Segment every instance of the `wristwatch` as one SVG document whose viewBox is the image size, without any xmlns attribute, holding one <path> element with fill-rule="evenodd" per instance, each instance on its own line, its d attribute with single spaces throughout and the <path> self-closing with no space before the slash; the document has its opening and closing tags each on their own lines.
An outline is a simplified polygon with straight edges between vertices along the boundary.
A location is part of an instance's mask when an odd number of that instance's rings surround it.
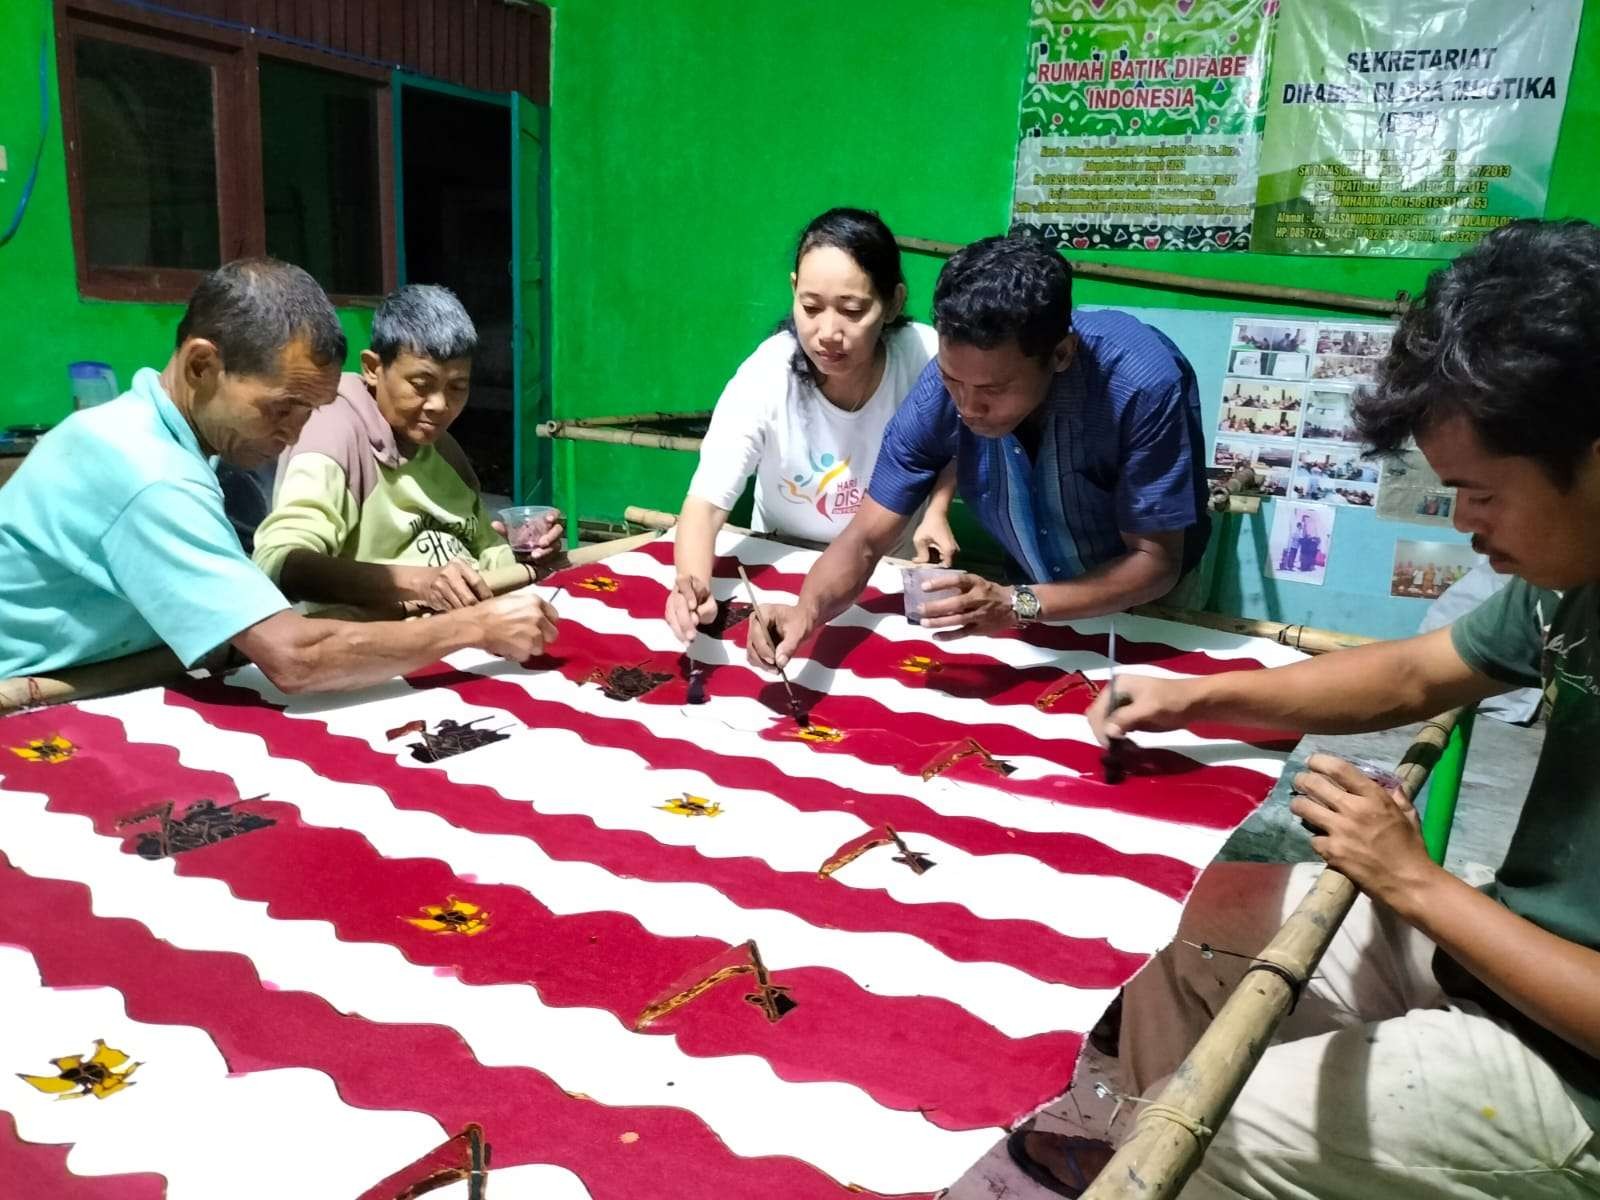
<svg viewBox="0 0 1600 1200">
<path fill-rule="evenodd" d="M 1012 611 L 1019 624 L 1030 622 L 1038 619 L 1041 611 L 1040 601 L 1032 589 L 1026 585 L 1018 585 L 1013 588 Z"/>
</svg>

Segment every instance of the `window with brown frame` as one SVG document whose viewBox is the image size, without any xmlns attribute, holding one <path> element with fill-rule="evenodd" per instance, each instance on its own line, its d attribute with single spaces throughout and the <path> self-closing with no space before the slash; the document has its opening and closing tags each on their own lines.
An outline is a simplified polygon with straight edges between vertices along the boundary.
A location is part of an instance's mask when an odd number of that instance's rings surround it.
<svg viewBox="0 0 1600 1200">
<path fill-rule="evenodd" d="M 146 301 L 185 300 L 202 273 L 231 258 L 266 253 L 303 265 L 338 302 L 370 302 L 394 285 L 389 90 L 385 71 L 234 30 L 126 8 L 108 0 L 69 0 L 58 8 L 58 63 L 68 155 L 70 196 L 80 292 L 95 298 Z"/>
</svg>

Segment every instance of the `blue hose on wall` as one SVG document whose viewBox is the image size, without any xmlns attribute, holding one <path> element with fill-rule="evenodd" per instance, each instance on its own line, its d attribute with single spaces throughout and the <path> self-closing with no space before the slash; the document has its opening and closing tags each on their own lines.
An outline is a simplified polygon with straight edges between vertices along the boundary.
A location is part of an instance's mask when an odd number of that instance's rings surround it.
<svg viewBox="0 0 1600 1200">
<path fill-rule="evenodd" d="M 49 123 L 50 108 L 48 86 L 48 55 L 49 23 L 47 6 L 47 18 L 41 34 L 38 71 L 40 105 L 39 136 L 30 172 L 11 218 L 0 238 L 0 247 L 6 245 L 14 236 L 20 227 L 38 177 Z"/>
</svg>

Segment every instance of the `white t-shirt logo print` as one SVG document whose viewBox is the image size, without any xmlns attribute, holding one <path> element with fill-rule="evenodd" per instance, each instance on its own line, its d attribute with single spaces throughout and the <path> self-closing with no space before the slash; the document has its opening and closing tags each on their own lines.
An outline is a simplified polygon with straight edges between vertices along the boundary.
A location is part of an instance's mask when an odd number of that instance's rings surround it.
<svg viewBox="0 0 1600 1200">
<path fill-rule="evenodd" d="M 886 427 L 938 347 L 935 332 L 928 326 L 910 322 L 887 333 L 888 362 L 877 390 L 860 409 L 847 413 L 828 402 L 813 385 L 790 370 L 797 343 L 786 331 L 769 338 L 742 364 L 721 395 L 701 447 L 700 461 L 688 493 L 727 511 L 736 506 L 753 474 L 756 481 L 752 524 L 756 531 L 801 540 L 830 543 L 863 503 Z"/>
<path fill-rule="evenodd" d="M 785 500 L 793 503 L 813 505 L 820 515 L 832 522 L 837 515 L 851 516 L 859 506 L 860 486 L 850 473 L 850 457 L 838 458 L 832 453 L 824 453 L 811 462 L 812 469 L 809 473 L 784 480 L 779 491 Z M 828 500 L 830 486 L 843 479 L 831 512 Z"/>
</svg>

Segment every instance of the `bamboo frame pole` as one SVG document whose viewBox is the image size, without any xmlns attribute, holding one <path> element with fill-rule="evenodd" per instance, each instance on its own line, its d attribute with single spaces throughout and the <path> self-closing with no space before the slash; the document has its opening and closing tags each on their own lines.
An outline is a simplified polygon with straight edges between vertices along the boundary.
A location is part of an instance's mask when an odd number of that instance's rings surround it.
<svg viewBox="0 0 1600 1200">
<path fill-rule="evenodd" d="M 565 421 L 548 421 L 540 424 L 536 430 L 537 435 L 544 438 L 639 446 L 664 450 L 698 452 L 702 442 L 701 438 L 602 427 L 596 428 Z"/>
<path fill-rule="evenodd" d="M 664 531 L 674 528 L 677 521 L 676 515 L 668 512 L 636 506 L 627 506 L 624 511 L 624 520 L 631 525 L 638 525 L 651 530 Z M 746 533 L 750 531 L 733 529 L 734 532 Z"/>
<path fill-rule="evenodd" d="M 713 410 L 699 410 L 688 412 L 676 412 L 656 411 L 632 414 L 571 418 L 552 423 L 588 428 L 656 423 L 686 420 L 709 420 Z"/>
<path fill-rule="evenodd" d="M 1134 606 L 1130 611 L 1136 615 L 1210 628 L 1243 636 L 1264 637 L 1309 654 L 1317 654 L 1369 644 L 1380 639 L 1310 627 L 1302 624 L 1284 623 L 1169 607 L 1158 604 Z"/>
<path fill-rule="evenodd" d="M 607 557 L 634 549 L 656 539 L 660 534 L 654 529 L 605 542 L 588 543 L 567 553 L 556 567 L 583 565 L 600 561 Z M 485 583 L 496 596 L 528 586 L 545 586 L 546 579 L 533 580 L 529 578 L 526 568 L 520 564 L 512 564 L 483 572 L 482 577 Z"/>
<path fill-rule="evenodd" d="M 1182 274 L 1072 259 L 1070 263 L 1075 276 L 1156 288 L 1323 308 L 1376 314 L 1391 317 L 1402 315 L 1409 305 L 1404 293 L 1393 300 L 1307 288 L 1190 276 Z M 963 247 L 959 244 L 912 237 L 896 237 L 897 244 L 904 250 L 947 258 Z"/>
<path fill-rule="evenodd" d="M 1358 894 L 1350 879 L 1329 867 L 1256 960 L 1270 967 L 1249 970 L 1159 1096 L 1143 1107 L 1132 1133 L 1084 1194 L 1084 1200 L 1165 1200 L 1176 1195 L 1201 1161 L 1211 1135 L 1226 1116 L 1298 992 L 1315 969 Z M 1461 710 L 1452 710 L 1427 723 L 1408 749 L 1397 772 L 1407 797 L 1414 800 L 1446 745 Z"/>
<path fill-rule="evenodd" d="M 174 682 L 185 677 L 184 668 L 174 654 L 163 646 L 114 659 L 61 670 L 47 675 L 17 677 L 0 680 L 0 716 L 34 708 Z"/>
</svg>

